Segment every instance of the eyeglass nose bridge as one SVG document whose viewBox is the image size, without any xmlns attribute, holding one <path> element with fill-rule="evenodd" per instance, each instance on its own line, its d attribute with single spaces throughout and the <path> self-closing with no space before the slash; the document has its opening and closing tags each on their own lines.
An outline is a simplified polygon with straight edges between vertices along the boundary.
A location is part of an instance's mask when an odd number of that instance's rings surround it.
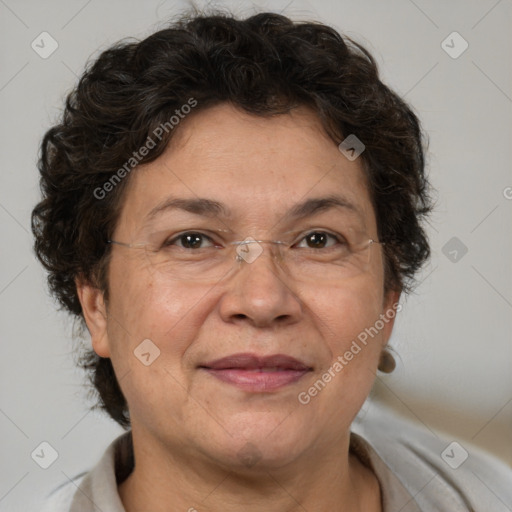
<svg viewBox="0 0 512 512">
<path fill-rule="evenodd" d="M 255 261 L 263 252 L 263 248 L 258 244 L 265 243 L 269 243 L 287 246 L 287 242 L 276 240 L 257 240 L 251 237 L 248 237 L 242 241 L 237 241 L 231 242 L 232 245 L 236 245 L 236 261 L 240 263 L 244 262 L 251 263 Z M 281 251 L 278 250 L 279 260 L 283 259 Z M 257 244 L 256 246 L 252 246 L 249 244 Z"/>
</svg>

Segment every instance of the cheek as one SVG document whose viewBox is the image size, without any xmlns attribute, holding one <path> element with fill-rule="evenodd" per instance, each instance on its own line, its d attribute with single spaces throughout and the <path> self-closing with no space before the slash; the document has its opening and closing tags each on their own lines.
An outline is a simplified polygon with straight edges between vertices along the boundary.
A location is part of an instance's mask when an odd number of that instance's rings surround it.
<svg viewBox="0 0 512 512">
<path fill-rule="evenodd" d="M 150 340 L 157 348 L 153 349 L 158 355 L 154 365 L 164 366 L 178 376 L 181 370 L 184 354 L 192 342 L 201 326 L 205 315 L 203 297 L 205 293 L 204 289 L 197 286 L 165 280 L 157 274 L 144 269 L 137 271 L 130 270 L 121 265 L 112 268 L 110 279 L 110 290 L 108 334 L 112 357 L 112 362 L 121 375 L 129 370 L 139 373 L 144 367 L 136 357 L 138 347 L 146 340 Z"/>
<path fill-rule="evenodd" d="M 109 342 L 111 346 L 111 359 L 121 388 L 130 406 L 131 413 L 139 418 L 151 418 L 152 428 L 157 428 L 160 416 L 178 428 L 183 408 L 189 398 L 189 385 L 187 380 L 186 357 L 187 350 L 198 336 L 204 314 L 204 304 L 201 300 L 205 293 L 202 288 L 191 286 L 175 285 L 147 272 L 141 272 L 135 276 L 125 272 L 125 278 L 121 280 L 121 270 L 112 272 L 112 299 L 109 309 Z M 161 416 L 153 413 L 160 410 Z"/>
<path fill-rule="evenodd" d="M 126 265 L 119 265 L 112 269 L 110 282 L 111 286 L 111 294 L 110 308 L 115 320 L 122 325 L 132 338 L 140 339 L 155 337 L 162 343 L 164 333 L 171 333 L 199 301 L 200 297 L 200 290 L 191 286 L 185 290 L 183 283 L 173 283 L 159 274 L 141 265 L 134 269 Z"/>
<path fill-rule="evenodd" d="M 381 287 L 376 285 L 374 279 L 358 278 L 343 283 L 338 286 L 332 284 L 321 293 L 317 290 L 308 297 L 304 295 L 304 302 L 312 307 L 314 315 L 317 319 L 319 329 L 325 333 L 325 339 L 330 340 L 331 347 L 341 349 L 353 340 L 367 328 L 375 324 L 382 312 L 382 304 L 383 296 Z"/>
<path fill-rule="evenodd" d="M 323 364 L 316 373 L 315 380 L 310 382 L 307 388 L 302 389 L 301 400 L 310 400 L 309 405 L 314 412 L 314 417 L 325 418 L 326 423 L 336 426 L 352 421 L 369 394 L 373 384 L 381 350 L 381 332 L 370 331 L 381 315 L 382 295 L 374 281 L 367 279 L 352 280 L 339 287 L 331 286 L 324 294 L 316 293 L 310 300 L 314 305 L 317 328 L 321 333 L 324 340 L 325 354 L 322 358 Z"/>
<path fill-rule="evenodd" d="M 339 287 L 332 286 L 322 294 L 317 293 L 310 299 L 315 308 L 314 315 L 317 319 L 317 329 L 322 332 L 326 351 L 322 366 L 316 376 L 328 382 L 322 393 L 324 406 L 330 403 L 345 404 L 349 409 L 354 406 L 354 410 L 364 401 L 372 386 L 378 364 L 382 343 L 382 332 L 374 329 L 382 311 L 382 289 L 375 285 L 375 281 L 367 277 L 363 279 L 354 279 Z"/>
</svg>

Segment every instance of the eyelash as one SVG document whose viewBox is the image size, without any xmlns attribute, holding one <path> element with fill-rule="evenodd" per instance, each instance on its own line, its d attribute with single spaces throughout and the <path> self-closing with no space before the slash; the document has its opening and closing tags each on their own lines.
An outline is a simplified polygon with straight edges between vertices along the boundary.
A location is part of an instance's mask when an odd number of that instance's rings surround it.
<svg viewBox="0 0 512 512">
<path fill-rule="evenodd" d="M 164 242 L 162 247 L 167 247 L 175 244 L 174 243 L 187 235 L 197 235 L 203 237 L 207 239 L 214 244 L 215 244 L 211 237 L 203 233 L 195 231 L 187 231 L 179 234 L 169 239 Z M 316 234 L 324 234 L 330 237 L 339 243 L 346 244 L 345 239 L 340 235 L 336 235 L 327 231 L 323 230 L 313 230 L 306 233 L 299 241 L 300 243 L 304 240 L 309 236 Z M 199 249 L 194 249 L 182 247 L 181 248 L 193 251 Z M 320 248 L 323 249 L 328 249 L 332 247 L 332 246 Z M 313 248 L 307 247 L 311 249 Z"/>
</svg>

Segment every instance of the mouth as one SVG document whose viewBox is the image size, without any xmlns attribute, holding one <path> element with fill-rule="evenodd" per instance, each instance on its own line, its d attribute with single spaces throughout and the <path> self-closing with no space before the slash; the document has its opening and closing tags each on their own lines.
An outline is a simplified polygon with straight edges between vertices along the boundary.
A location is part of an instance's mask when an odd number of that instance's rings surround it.
<svg viewBox="0 0 512 512">
<path fill-rule="evenodd" d="M 207 372 L 220 381 L 233 385 L 246 391 L 255 392 L 265 392 L 274 391 L 296 382 L 313 369 L 303 362 L 290 356 L 279 354 L 268 356 L 261 356 L 245 353 L 240 353 L 229 356 L 200 365 L 199 368 Z"/>
</svg>

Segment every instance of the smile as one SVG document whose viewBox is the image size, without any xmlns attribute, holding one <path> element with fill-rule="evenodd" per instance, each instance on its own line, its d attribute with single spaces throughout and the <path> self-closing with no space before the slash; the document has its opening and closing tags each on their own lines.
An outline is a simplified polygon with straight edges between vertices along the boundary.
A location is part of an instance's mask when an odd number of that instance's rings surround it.
<svg viewBox="0 0 512 512">
<path fill-rule="evenodd" d="M 235 354 L 230 356 L 201 365 L 199 368 L 206 371 L 220 381 L 230 384 L 249 392 L 265 392 L 274 391 L 298 381 L 313 368 L 290 356 L 279 354 L 268 356 L 259 356 L 251 354 Z"/>
</svg>

